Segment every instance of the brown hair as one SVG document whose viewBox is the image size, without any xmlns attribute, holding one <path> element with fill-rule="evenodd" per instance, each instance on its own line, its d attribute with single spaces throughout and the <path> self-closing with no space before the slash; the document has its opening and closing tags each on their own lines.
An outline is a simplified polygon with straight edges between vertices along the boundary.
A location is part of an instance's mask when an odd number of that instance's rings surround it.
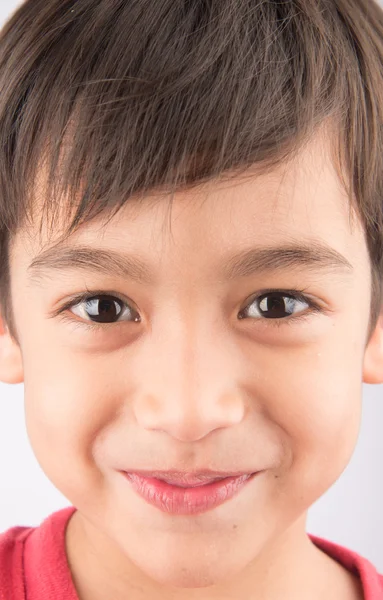
<svg viewBox="0 0 383 600">
<path fill-rule="evenodd" d="M 34 184 L 43 164 L 47 175 L 41 223 L 51 217 L 51 229 L 59 210 L 65 206 L 70 219 L 64 236 L 101 213 L 113 216 L 131 197 L 140 198 L 154 190 L 164 190 L 167 194 L 256 166 L 259 172 L 266 172 L 292 158 L 325 122 L 331 125 L 332 158 L 354 208 L 364 226 L 371 261 L 372 295 L 369 335 L 373 330 L 382 307 L 383 227 L 383 10 L 372 0 L 90 0 L 27 0 L 7 22 L 0 35 L 0 308 L 9 332 L 17 340 L 10 298 L 9 247 L 16 232 L 32 217 Z"/>
</svg>

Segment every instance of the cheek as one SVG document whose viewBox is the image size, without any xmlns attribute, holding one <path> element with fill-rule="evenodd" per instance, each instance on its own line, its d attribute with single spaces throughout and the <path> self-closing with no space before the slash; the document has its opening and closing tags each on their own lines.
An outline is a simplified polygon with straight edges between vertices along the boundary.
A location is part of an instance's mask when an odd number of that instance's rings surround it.
<svg viewBox="0 0 383 600">
<path fill-rule="evenodd" d="M 25 360 L 25 412 L 27 432 L 35 455 L 42 469 L 55 486 L 67 497 L 71 499 L 86 491 L 89 486 L 102 491 L 102 476 L 96 466 L 92 455 L 94 444 L 100 433 L 115 417 L 117 402 L 117 393 L 114 397 L 109 388 L 104 359 L 105 384 L 104 384 L 102 361 L 92 361 L 92 370 L 89 369 L 89 361 L 81 361 L 72 356 L 66 358 L 56 354 L 54 363 L 50 364 L 50 368 L 37 367 L 29 360 Z M 46 364 L 39 354 L 39 365 Z"/>
<path fill-rule="evenodd" d="M 274 363 L 274 374 L 269 370 L 263 381 L 261 393 L 261 400 L 271 422 L 277 424 L 281 438 L 290 452 L 284 454 L 289 457 L 290 464 L 284 466 L 281 484 L 285 475 L 290 492 L 296 490 L 297 498 L 307 504 L 313 502 L 329 488 L 339 477 L 349 462 L 356 446 L 360 426 L 362 402 L 362 383 L 361 370 L 363 351 L 361 345 L 349 344 L 347 348 L 344 342 L 324 345 L 315 349 L 290 349 Z M 279 375 L 275 377 L 276 369 Z"/>
</svg>

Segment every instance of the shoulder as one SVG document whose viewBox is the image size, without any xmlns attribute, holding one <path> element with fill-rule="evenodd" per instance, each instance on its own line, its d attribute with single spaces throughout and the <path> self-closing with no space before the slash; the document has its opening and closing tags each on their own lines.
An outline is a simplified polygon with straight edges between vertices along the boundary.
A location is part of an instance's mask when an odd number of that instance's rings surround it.
<svg viewBox="0 0 383 600">
<path fill-rule="evenodd" d="M 30 534 L 35 528 L 24 526 L 15 526 L 0 534 L 0 600 L 18 600 L 24 599 L 23 566 L 23 549 L 25 541 Z"/>
<path fill-rule="evenodd" d="M 48 600 L 61 597 L 69 598 L 77 600 L 71 577 L 69 566 L 67 562 L 65 548 L 65 532 L 68 521 L 75 510 L 73 507 L 66 507 L 46 517 L 41 524 L 35 527 L 16 526 L 0 534 L 0 600 Z M 65 589 L 65 596 L 61 594 Z"/>
<path fill-rule="evenodd" d="M 315 535 L 309 534 L 309 537 L 315 545 L 331 557 L 336 560 L 348 570 L 360 579 L 363 590 L 364 600 L 383 600 L 383 574 L 379 572 L 375 566 L 366 558 L 355 551 L 329 540 L 319 537 Z"/>
</svg>

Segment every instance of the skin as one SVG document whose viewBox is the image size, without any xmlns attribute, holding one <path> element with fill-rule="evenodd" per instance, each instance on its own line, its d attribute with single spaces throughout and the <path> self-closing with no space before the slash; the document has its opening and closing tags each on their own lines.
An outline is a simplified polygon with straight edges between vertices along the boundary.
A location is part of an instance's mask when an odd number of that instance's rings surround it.
<svg viewBox="0 0 383 600">
<path fill-rule="evenodd" d="M 305 531 L 307 511 L 337 480 L 352 458 L 361 422 L 362 383 L 383 383 L 383 336 L 382 317 L 366 344 L 371 294 L 370 263 L 362 225 L 349 222 L 348 200 L 331 163 L 325 139 L 317 137 L 294 162 L 268 174 L 176 194 L 169 228 L 167 202 L 125 207 L 101 232 L 101 219 L 86 224 L 67 241 L 138 254 L 155 270 L 157 280 L 150 285 L 84 271 L 54 271 L 37 285 L 28 281 L 27 267 L 43 247 L 32 231 L 19 231 L 11 248 L 12 299 L 20 344 L 15 343 L 3 322 L 0 339 L 0 380 L 9 383 L 24 382 L 27 429 L 35 455 L 49 479 L 78 509 L 67 528 L 66 548 L 75 584 L 82 600 L 178 598 L 182 600 L 241 599 L 261 600 L 323 598 L 361 598 L 361 588 L 355 577 L 313 545 Z M 187 471 L 197 467 L 250 472 L 265 469 L 236 496 L 215 509 L 196 516 L 174 516 L 163 513 L 137 496 L 117 469 L 181 468 Z M 217 276 L 228 255 L 248 247 L 320 240 L 341 253 L 353 265 L 353 274 L 298 268 L 258 273 L 231 281 Z M 80 325 L 90 319 L 65 310 L 71 323 L 51 314 L 75 294 L 86 291 L 86 287 L 117 291 L 143 318 L 138 324 L 130 316 L 104 330 L 89 331 Z M 239 321 L 237 314 L 264 288 L 301 289 L 322 308 L 313 313 L 307 305 L 296 300 L 294 315 L 306 313 L 306 319 L 292 321 L 253 316 Z"/>
</svg>

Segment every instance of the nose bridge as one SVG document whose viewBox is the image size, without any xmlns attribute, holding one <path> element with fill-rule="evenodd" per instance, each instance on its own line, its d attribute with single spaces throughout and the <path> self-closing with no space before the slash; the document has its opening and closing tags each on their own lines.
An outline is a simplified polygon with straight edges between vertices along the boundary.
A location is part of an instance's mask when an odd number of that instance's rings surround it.
<svg viewBox="0 0 383 600">
<path fill-rule="evenodd" d="M 229 356 L 229 341 L 225 342 L 225 327 L 220 328 L 216 316 L 211 312 L 203 314 L 194 310 L 183 314 L 173 311 L 166 319 L 162 314 L 161 323 L 154 324 L 146 349 L 151 360 L 147 363 L 147 376 L 135 405 L 136 419 L 143 428 L 163 431 L 180 440 L 189 441 L 201 439 L 213 430 L 238 424 L 243 418 L 245 408 L 235 374 L 235 361 L 233 356 Z"/>
</svg>

